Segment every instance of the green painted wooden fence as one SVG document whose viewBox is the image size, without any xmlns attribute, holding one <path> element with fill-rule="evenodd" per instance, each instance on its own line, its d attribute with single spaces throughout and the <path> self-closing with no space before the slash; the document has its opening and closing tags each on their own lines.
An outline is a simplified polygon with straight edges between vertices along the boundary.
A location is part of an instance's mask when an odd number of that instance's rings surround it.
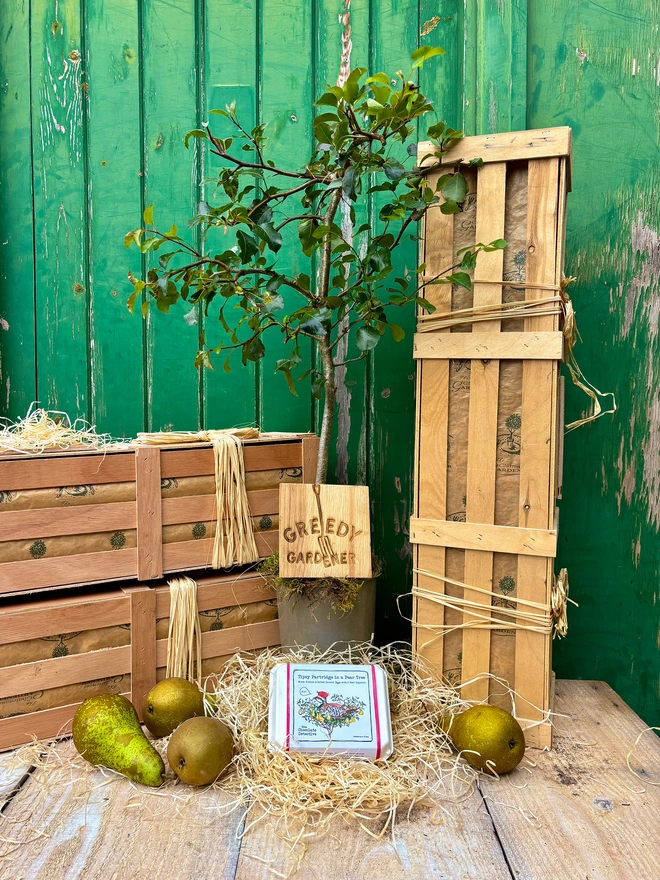
<svg viewBox="0 0 660 880">
<path fill-rule="evenodd" d="M 123 234 L 140 223 L 142 208 L 155 201 L 160 224 L 188 217 L 213 166 L 201 151 L 183 149 L 183 133 L 235 97 L 242 118 L 269 121 L 275 157 L 295 163 L 310 145 L 314 95 L 337 76 L 343 42 L 353 64 L 391 71 L 403 66 L 419 41 L 443 45 L 448 54 L 424 72 L 423 86 L 437 101 L 439 115 L 469 133 L 569 124 L 575 135 L 573 191 L 569 204 L 567 272 L 580 277 L 573 294 L 585 343 L 578 349 L 581 364 L 597 386 L 617 392 L 619 413 L 567 436 L 559 563 L 568 565 L 578 609 L 572 609 L 570 637 L 556 648 L 555 666 L 560 675 L 607 679 L 649 722 L 657 724 L 659 687 L 660 369 L 658 356 L 660 247 L 659 226 L 660 11 L 655 0 L 182 0 L 15 0 L 0 9 L 0 410 L 12 416 L 23 414 L 32 401 L 82 416 L 119 436 L 145 429 L 216 427 L 252 423 L 274 430 L 313 428 L 317 407 L 303 382 L 296 398 L 273 371 L 278 339 L 258 367 L 198 374 L 192 364 L 199 329 L 153 312 L 146 323 L 126 311 L 127 272 L 145 269 L 138 254 L 123 249 Z M 379 618 L 379 638 L 403 637 L 409 632 L 397 614 L 393 597 L 409 589 L 411 552 L 407 539 L 413 450 L 412 311 L 399 320 L 408 334 L 404 342 L 383 341 L 367 360 L 348 366 L 342 380 L 333 478 L 368 483 L 372 488 L 376 547 L 385 563 Z M 585 402 L 569 390 L 568 417 L 578 417 Z M 416 259 L 411 247 L 399 256 L 403 269 Z M 297 258 L 290 244 L 282 256 L 291 265 Z M 378 203 L 363 207 L 368 220 Z"/>
</svg>

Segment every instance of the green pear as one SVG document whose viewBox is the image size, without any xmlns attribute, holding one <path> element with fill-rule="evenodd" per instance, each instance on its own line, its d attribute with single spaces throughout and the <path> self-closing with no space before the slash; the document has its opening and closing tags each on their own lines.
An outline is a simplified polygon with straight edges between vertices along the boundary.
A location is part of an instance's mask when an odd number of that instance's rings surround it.
<svg viewBox="0 0 660 880">
<path fill-rule="evenodd" d="M 222 721 L 213 717 L 193 717 L 183 722 L 172 735 L 168 744 L 167 755 L 168 761 L 172 769 L 182 782 L 195 786 L 208 785 L 221 775 L 232 762 L 234 745 L 231 731 Z"/>
<path fill-rule="evenodd" d="M 172 677 L 160 681 L 149 691 L 143 705 L 143 716 L 145 724 L 154 737 L 158 738 L 169 736 L 184 721 L 192 717 L 204 715 L 204 701 L 202 691 L 193 683 L 186 679 L 178 677 Z"/>
<path fill-rule="evenodd" d="M 131 702 L 121 695 L 105 693 L 86 699 L 75 713 L 72 730 L 74 744 L 79 753 L 92 764 L 105 766 L 137 782 L 156 788 L 162 784 L 165 770 L 162 758 L 143 733 L 137 714 Z"/>
</svg>

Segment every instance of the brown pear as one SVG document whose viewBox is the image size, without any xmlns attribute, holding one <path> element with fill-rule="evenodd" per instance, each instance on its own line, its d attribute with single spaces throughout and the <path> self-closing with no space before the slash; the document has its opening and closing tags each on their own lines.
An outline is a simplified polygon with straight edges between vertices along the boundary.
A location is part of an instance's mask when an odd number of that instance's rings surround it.
<svg viewBox="0 0 660 880">
<path fill-rule="evenodd" d="M 233 737 L 228 727 L 220 719 L 209 717 L 196 717 L 183 722 L 173 734 L 168 744 L 167 759 L 172 769 L 182 782 L 196 786 L 209 785 L 231 764 L 233 754 Z"/>
<path fill-rule="evenodd" d="M 158 682 L 149 692 L 144 702 L 143 711 L 144 723 L 152 734 L 157 738 L 169 736 L 182 722 L 195 716 L 204 716 L 204 702 L 202 693 L 195 684 L 183 678 L 173 677 Z"/>
</svg>

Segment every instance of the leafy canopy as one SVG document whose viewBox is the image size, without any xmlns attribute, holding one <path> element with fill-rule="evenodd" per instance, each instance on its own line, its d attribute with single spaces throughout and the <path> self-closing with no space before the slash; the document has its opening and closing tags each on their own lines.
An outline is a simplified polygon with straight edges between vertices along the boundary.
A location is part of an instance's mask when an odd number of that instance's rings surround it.
<svg viewBox="0 0 660 880">
<path fill-rule="evenodd" d="M 167 232 L 155 229 L 153 204 L 144 211 L 144 227 L 127 233 L 126 246 L 136 245 L 142 253 L 158 252 L 157 261 L 142 280 L 129 275 L 134 290 L 127 303 L 131 312 L 141 298 L 143 316 L 152 302 L 164 313 L 181 298 L 191 307 L 185 319 L 196 324 L 199 304 L 207 315 L 215 300 L 223 338 L 209 343 L 202 332 L 195 365 L 213 368 L 213 357 L 221 355 L 229 372 L 231 351 L 240 350 L 243 364 L 265 357 L 264 332 L 277 327 L 288 346 L 286 356 L 275 363 L 295 394 L 292 372 L 301 362 L 301 337 L 312 337 L 332 355 L 327 363 L 338 365 L 335 348 L 354 327 L 359 358 L 374 348 L 389 329 L 397 342 L 405 336 L 402 328 L 388 319 L 389 306 L 402 307 L 415 303 L 432 312 L 433 307 L 422 295 L 423 285 L 453 283 L 468 288 L 478 251 L 506 247 L 503 240 L 478 245 L 459 253 L 455 265 L 422 284 L 425 264 L 405 274 L 396 274 L 391 256 L 404 239 L 415 236 L 417 223 L 429 208 L 436 205 L 445 215 L 461 211 L 469 187 L 461 171 L 450 169 L 432 187 L 415 162 L 417 121 L 434 109 L 413 80 L 416 69 L 444 50 L 425 45 L 413 52 L 410 76 L 399 71 L 394 79 L 382 72 L 369 77 L 365 68 L 355 68 L 342 86 L 329 86 L 316 102 L 320 111 L 313 121 L 314 147 L 305 164 L 294 169 L 277 167 L 268 156 L 267 124 L 262 123 L 247 131 L 237 117 L 235 103 L 210 112 L 225 118 L 233 134 L 225 138 L 215 137 L 209 124 L 187 133 L 184 144 L 202 141 L 223 163 L 213 188 L 214 204 L 202 199 L 188 227 L 201 227 L 198 247 L 187 241 L 174 225 Z M 286 272 L 278 263 L 278 254 L 291 226 L 296 232 L 305 271 Z M 443 154 L 463 136 L 439 121 L 427 129 L 435 156 Z M 357 200 L 374 193 L 385 193 L 387 200 L 371 223 L 355 224 Z M 312 390 L 318 397 L 333 378 L 331 371 L 314 372 Z"/>
</svg>

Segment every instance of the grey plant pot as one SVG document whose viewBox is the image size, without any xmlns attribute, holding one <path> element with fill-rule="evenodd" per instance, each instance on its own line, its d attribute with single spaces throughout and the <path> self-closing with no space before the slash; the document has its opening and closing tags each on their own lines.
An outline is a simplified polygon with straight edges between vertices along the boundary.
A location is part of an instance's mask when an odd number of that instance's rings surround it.
<svg viewBox="0 0 660 880">
<path fill-rule="evenodd" d="M 332 609 L 328 600 L 323 600 L 310 612 L 309 604 L 302 598 L 294 603 L 289 599 L 278 599 L 281 645 L 285 647 L 316 645 L 320 650 L 325 650 L 334 644 L 339 650 L 347 647 L 348 643 L 358 643 L 370 640 L 374 632 L 376 589 L 376 578 L 365 579 L 352 612 L 336 614 Z"/>
</svg>

